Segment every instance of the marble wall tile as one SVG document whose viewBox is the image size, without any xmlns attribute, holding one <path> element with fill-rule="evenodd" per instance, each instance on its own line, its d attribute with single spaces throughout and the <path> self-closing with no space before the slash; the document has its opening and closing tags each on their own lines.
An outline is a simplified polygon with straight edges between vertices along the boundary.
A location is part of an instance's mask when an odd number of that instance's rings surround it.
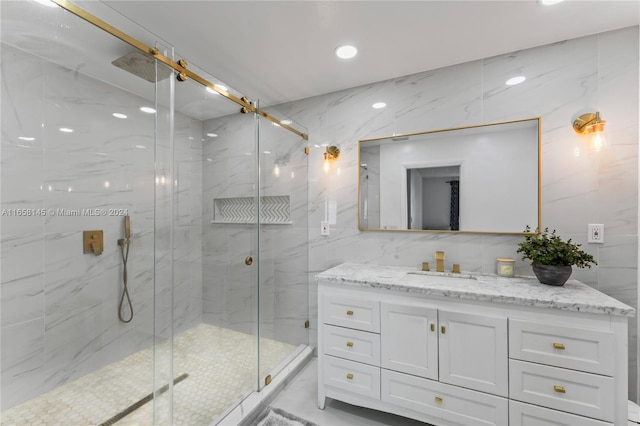
<svg viewBox="0 0 640 426">
<path fill-rule="evenodd" d="M 0 381 L 3 389 L 2 398 L 3 396 L 2 406 L 8 408 L 38 393 L 42 382 L 42 377 L 44 370 L 44 317 L 8 326 L 3 326 L 0 338 L 2 345 L 1 354 L 2 360 L 1 369 L 2 373 Z"/>
</svg>

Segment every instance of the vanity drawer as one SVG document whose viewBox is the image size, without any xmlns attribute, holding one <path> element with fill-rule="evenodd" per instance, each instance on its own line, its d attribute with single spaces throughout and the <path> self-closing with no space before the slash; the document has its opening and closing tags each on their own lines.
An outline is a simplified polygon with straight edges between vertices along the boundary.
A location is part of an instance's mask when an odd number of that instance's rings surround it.
<svg viewBox="0 0 640 426">
<path fill-rule="evenodd" d="M 323 355 L 323 382 L 326 387 L 330 387 L 379 400 L 380 398 L 380 368 L 335 357 Z"/>
<path fill-rule="evenodd" d="M 381 376 L 381 400 L 416 412 L 429 414 L 435 418 L 441 418 L 448 423 L 474 425 L 508 425 L 508 399 L 445 384 L 435 381 L 393 371 L 382 369 Z"/>
<path fill-rule="evenodd" d="M 588 372 L 612 376 L 615 371 L 613 352 L 614 344 L 614 336 L 612 332 L 590 330 L 573 327 L 568 327 L 535 322 L 510 319 L 509 324 L 509 357 L 522 360 Z"/>
<path fill-rule="evenodd" d="M 537 406 L 523 403 L 516 401 L 510 401 L 509 406 L 509 425 L 516 426 L 574 426 L 578 425 L 583 426 L 609 426 L 613 424 L 589 418 L 566 413 Z"/>
<path fill-rule="evenodd" d="M 380 305 L 378 301 L 363 300 L 346 298 L 344 297 L 325 295 L 323 301 L 323 317 L 324 323 L 366 331 L 380 333 Z"/>
<path fill-rule="evenodd" d="M 380 335 L 378 334 L 329 325 L 323 327 L 323 348 L 325 354 L 343 358 L 376 366 L 380 366 Z"/>
<path fill-rule="evenodd" d="M 510 360 L 509 369 L 510 398 L 567 412 L 613 422 L 615 405 L 613 395 L 615 396 L 614 379 L 609 377 L 514 360 Z"/>
</svg>

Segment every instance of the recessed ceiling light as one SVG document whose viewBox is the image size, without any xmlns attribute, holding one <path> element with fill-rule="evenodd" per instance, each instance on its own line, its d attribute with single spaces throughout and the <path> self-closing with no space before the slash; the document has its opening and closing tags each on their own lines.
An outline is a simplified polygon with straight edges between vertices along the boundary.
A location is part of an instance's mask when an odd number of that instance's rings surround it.
<svg viewBox="0 0 640 426">
<path fill-rule="evenodd" d="M 356 47 L 355 47 L 351 45 L 343 45 L 336 48 L 335 53 L 338 57 L 344 59 L 348 59 L 352 58 L 356 56 L 358 51 L 357 51 Z"/>
<path fill-rule="evenodd" d="M 377 102 L 372 105 L 372 107 L 375 109 L 380 109 L 386 107 L 386 103 L 382 102 Z"/>
<path fill-rule="evenodd" d="M 59 131 L 67 133 L 72 133 L 73 131 L 73 129 L 64 127 L 63 128 L 59 128 Z"/>
<path fill-rule="evenodd" d="M 117 118 L 122 119 L 126 119 L 127 117 L 128 116 L 122 113 L 113 113 L 112 115 Z"/>
<path fill-rule="evenodd" d="M 36 139 L 33 137 L 27 137 L 22 136 L 18 137 L 18 139 L 26 141 L 33 141 Z"/>
<path fill-rule="evenodd" d="M 211 137 L 213 138 L 219 136 L 215 133 L 207 133 L 206 136 Z"/>
<path fill-rule="evenodd" d="M 525 81 L 527 77 L 523 76 L 516 76 L 507 80 L 505 84 L 510 86 L 519 84 Z"/>
<path fill-rule="evenodd" d="M 142 107 L 141 106 L 140 111 L 150 114 L 156 113 L 156 110 L 154 108 L 148 107 Z"/>
<path fill-rule="evenodd" d="M 565 0 L 540 0 L 540 4 L 545 5 L 554 5 L 559 3 Z"/>
<path fill-rule="evenodd" d="M 285 119 L 280 121 L 282 122 L 280 123 L 287 125 L 288 125 L 292 124 L 292 120 Z"/>
<path fill-rule="evenodd" d="M 271 151 L 265 151 L 262 153 L 267 154 L 271 154 Z"/>
<path fill-rule="evenodd" d="M 140 149 L 146 149 L 146 146 L 137 144 L 138 145 L 134 145 L 135 148 Z"/>
</svg>

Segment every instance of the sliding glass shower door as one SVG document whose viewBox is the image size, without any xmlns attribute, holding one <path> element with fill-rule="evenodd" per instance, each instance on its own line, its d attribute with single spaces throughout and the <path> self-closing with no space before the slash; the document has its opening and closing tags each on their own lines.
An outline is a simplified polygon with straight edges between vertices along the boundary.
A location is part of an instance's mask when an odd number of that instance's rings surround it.
<svg viewBox="0 0 640 426">
<path fill-rule="evenodd" d="M 258 136 L 260 162 L 259 233 L 260 273 L 258 278 L 259 306 L 259 387 L 268 386 L 272 378 L 294 358 L 308 343 L 308 286 L 308 211 L 307 206 L 308 142 L 297 134 L 282 127 L 289 126 L 306 133 L 306 128 L 288 118 L 277 109 L 268 107 L 264 110 L 278 122 L 271 121 L 259 115 Z"/>
<path fill-rule="evenodd" d="M 172 165 L 171 108 L 172 71 L 147 56 L 137 69 L 113 63 L 136 49 L 53 4 L 49 7 L 32 1 L 2 3 L 2 130 L 0 174 L 1 189 L 0 272 L 2 424 L 100 424 L 121 420 L 154 423 L 154 402 L 160 403 L 159 390 L 170 381 L 170 373 L 154 375 L 154 371 L 169 371 L 171 356 L 171 308 L 171 304 L 173 191 L 167 191 L 173 180 Z M 170 57 L 172 51 L 146 33 L 145 41 Z M 164 410 L 157 404 L 156 421 L 170 414 L 170 403 Z"/>
</svg>

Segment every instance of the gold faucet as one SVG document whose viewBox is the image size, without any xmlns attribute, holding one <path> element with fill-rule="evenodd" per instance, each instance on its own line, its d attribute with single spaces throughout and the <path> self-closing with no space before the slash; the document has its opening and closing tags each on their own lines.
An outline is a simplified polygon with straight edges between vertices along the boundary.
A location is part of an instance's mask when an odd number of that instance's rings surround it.
<svg viewBox="0 0 640 426">
<path fill-rule="evenodd" d="M 444 265 L 445 255 L 444 251 L 436 251 L 435 255 L 436 263 L 436 271 L 439 272 L 444 272 Z"/>
</svg>

